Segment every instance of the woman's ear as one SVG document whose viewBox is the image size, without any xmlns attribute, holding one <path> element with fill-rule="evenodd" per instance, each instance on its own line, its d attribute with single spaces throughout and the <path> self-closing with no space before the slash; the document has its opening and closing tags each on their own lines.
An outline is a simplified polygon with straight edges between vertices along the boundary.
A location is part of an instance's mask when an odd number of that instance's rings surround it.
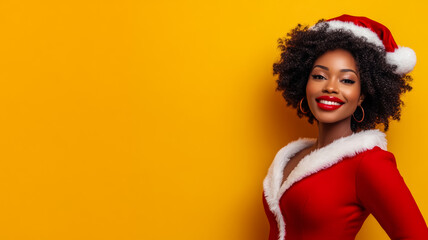
<svg viewBox="0 0 428 240">
<path fill-rule="evenodd" d="M 362 105 L 361 104 L 364 100 L 365 97 L 362 93 L 359 98 L 358 105 Z"/>
</svg>

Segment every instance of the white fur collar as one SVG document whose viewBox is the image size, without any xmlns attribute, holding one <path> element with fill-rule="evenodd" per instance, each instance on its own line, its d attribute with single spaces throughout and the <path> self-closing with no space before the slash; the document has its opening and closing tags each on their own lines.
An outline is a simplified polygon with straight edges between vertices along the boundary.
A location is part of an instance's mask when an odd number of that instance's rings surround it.
<svg viewBox="0 0 428 240">
<path fill-rule="evenodd" d="M 279 201 L 284 192 L 288 189 L 295 183 L 306 177 L 319 171 L 328 168 L 337 163 L 346 157 L 351 157 L 377 146 L 386 151 L 387 142 L 384 133 L 378 130 L 365 130 L 337 140 L 322 148 L 316 150 L 305 156 L 293 170 L 290 174 L 285 182 L 281 185 L 283 178 L 283 170 L 290 158 L 303 149 L 314 144 L 317 139 L 299 139 L 290 143 L 279 150 L 274 159 L 263 182 L 264 194 L 270 209 L 275 216 L 280 233 L 279 240 L 284 240 L 285 236 L 285 223 L 279 205 Z"/>
</svg>

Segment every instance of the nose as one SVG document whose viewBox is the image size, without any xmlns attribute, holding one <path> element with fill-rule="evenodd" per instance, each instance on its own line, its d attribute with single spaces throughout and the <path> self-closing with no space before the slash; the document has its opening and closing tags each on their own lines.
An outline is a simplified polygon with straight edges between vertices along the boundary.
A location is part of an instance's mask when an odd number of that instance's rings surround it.
<svg viewBox="0 0 428 240">
<path fill-rule="evenodd" d="M 322 90 L 323 93 L 338 93 L 338 89 L 337 82 L 335 79 L 331 78 L 329 80 L 325 81 L 325 84 Z"/>
</svg>

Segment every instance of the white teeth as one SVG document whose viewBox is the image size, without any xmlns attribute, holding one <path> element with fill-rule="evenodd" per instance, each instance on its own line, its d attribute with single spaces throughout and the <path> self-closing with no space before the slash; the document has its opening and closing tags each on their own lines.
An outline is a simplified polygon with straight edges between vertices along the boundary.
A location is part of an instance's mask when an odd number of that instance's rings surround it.
<svg viewBox="0 0 428 240">
<path fill-rule="evenodd" d="M 328 105 L 342 105 L 340 103 L 331 101 L 323 100 L 319 100 L 320 103 Z"/>
</svg>

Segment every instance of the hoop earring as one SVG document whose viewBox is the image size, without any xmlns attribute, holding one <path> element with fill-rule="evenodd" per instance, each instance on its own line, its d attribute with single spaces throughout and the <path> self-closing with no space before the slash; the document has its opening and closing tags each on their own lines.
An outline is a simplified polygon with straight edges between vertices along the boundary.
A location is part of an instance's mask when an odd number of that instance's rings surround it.
<svg viewBox="0 0 428 240">
<path fill-rule="evenodd" d="M 303 97 L 299 103 L 299 105 L 300 111 L 304 114 L 305 114 L 309 112 L 309 110 L 305 112 L 304 110 L 303 112 L 302 103 L 304 99 Z"/>
<path fill-rule="evenodd" d="M 352 115 L 355 121 L 359 123 L 361 123 L 364 119 L 365 115 L 363 107 L 361 105 L 357 105 L 361 108 L 363 115 L 363 116 L 361 120 L 357 120 L 354 115 L 355 114 Z"/>
</svg>

